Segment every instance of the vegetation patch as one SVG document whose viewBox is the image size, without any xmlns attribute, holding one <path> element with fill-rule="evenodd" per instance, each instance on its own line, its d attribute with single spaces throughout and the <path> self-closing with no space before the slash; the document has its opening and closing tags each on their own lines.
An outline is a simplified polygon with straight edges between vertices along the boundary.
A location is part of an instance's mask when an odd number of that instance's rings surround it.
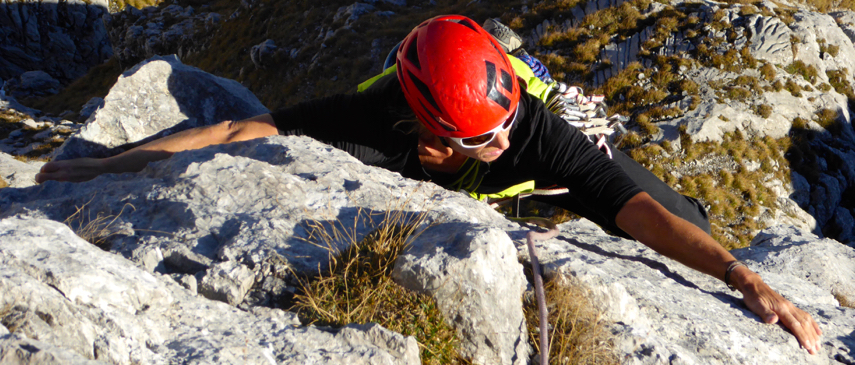
<svg viewBox="0 0 855 365">
<path fill-rule="evenodd" d="M 289 309 L 299 314 L 303 323 L 340 327 L 352 323 L 364 324 L 370 322 L 378 323 L 388 329 L 417 339 L 421 350 L 421 358 L 424 364 L 463 364 L 468 362 L 457 353 L 458 340 L 456 332 L 444 319 L 435 302 L 430 296 L 413 292 L 395 284 L 390 275 L 398 256 L 417 235 L 416 228 L 424 217 L 420 216 L 413 220 L 406 219 L 403 214 L 388 214 L 378 228 L 361 240 L 352 244 L 348 249 L 331 258 L 329 268 L 315 277 L 303 279 L 300 283 L 301 291 Z M 330 242 L 341 237 L 354 237 L 355 233 L 346 229 L 324 227 L 320 224 L 310 228 L 319 244 L 333 247 Z"/>
<path fill-rule="evenodd" d="M 708 208 L 713 229 L 713 237 L 727 249 L 746 247 L 758 230 L 765 228 L 756 220 L 763 208 L 776 209 L 776 194 L 762 183 L 776 178 L 785 184 L 789 183 L 789 171 L 785 168 L 787 160 L 781 152 L 787 149 L 790 143 L 788 138 L 776 140 L 769 137 L 759 138 L 746 138 L 738 130 L 724 135 L 722 142 L 691 142 L 684 129 L 681 138 L 682 150 L 669 153 L 659 145 L 651 144 L 628 151 L 631 156 L 680 193 L 697 198 Z M 707 170 L 689 168 L 693 166 L 710 166 Z"/>
<path fill-rule="evenodd" d="M 138 9 L 142 9 L 146 7 L 152 6 L 156 6 L 165 0 L 109 0 L 109 12 L 114 13 L 123 10 L 125 7 L 130 6 Z"/>
<path fill-rule="evenodd" d="M 806 65 L 802 60 L 797 60 L 792 63 L 784 68 L 785 71 L 793 75 L 800 75 L 807 81 L 813 85 L 818 79 L 818 70 L 812 65 Z"/>
<path fill-rule="evenodd" d="M 607 365 L 620 363 L 615 351 L 607 325 L 604 321 L 601 314 L 591 302 L 586 289 L 580 285 L 569 284 L 569 280 L 565 278 L 551 280 L 543 285 L 546 297 L 549 327 L 549 340 L 550 344 L 548 357 L 550 364 L 598 364 Z M 527 297 L 524 308 L 531 343 L 536 346 L 536 350 L 539 354 L 540 337 L 538 330 L 539 316 L 536 299 L 532 295 Z"/>
<path fill-rule="evenodd" d="M 90 203 L 87 203 L 77 207 L 75 212 L 63 221 L 76 235 L 99 248 L 105 251 L 109 251 L 110 247 L 108 239 L 116 234 L 117 229 L 116 222 L 124 213 L 125 209 L 136 210 L 132 205 L 126 204 L 118 214 L 106 214 L 99 212 L 93 216 L 93 212 L 86 206 Z"/>
</svg>

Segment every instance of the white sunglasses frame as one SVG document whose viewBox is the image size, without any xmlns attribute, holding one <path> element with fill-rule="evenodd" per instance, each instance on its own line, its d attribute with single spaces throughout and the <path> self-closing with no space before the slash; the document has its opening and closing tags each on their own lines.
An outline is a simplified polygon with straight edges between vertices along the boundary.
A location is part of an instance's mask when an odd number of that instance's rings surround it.
<svg viewBox="0 0 855 365">
<path fill-rule="evenodd" d="M 519 107 L 517 107 L 512 115 L 510 124 L 506 127 L 504 127 L 505 122 L 501 123 L 493 129 L 489 131 L 476 136 L 459 138 L 461 137 L 447 137 L 456 143 L 460 148 L 468 149 L 475 149 L 480 148 L 487 145 L 493 141 L 498 133 L 505 131 L 510 130 L 516 122 Z M 488 140 L 480 144 L 471 146 L 463 143 L 463 140 L 477 137 L 484 136 L 492 133 L 492 136 Z"/>
</svg>

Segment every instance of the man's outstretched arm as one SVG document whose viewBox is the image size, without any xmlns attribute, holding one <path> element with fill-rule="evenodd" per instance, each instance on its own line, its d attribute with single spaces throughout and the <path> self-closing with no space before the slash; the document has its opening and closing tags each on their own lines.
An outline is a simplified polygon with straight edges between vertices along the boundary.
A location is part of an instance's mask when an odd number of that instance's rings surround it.
<svg viewBox="0 0 855 365">
<path fill-rule="evenodd" d="M 619 227 L 642 243 L 662 254 L 684 264 L 689 267 L 722 280 L 729 265 L 736 259 L 706 233 L 692 224 L 670 213 L 646 193 L 640 193 L 628 201 L 617 215 L 616 222 Z M 775 323 L 779 320 L 796 336 L 800 344 L 812 354 L 816 354 L 820 349 L 819 337 L 822 333 L 818 325 L 810 315 L 796 307 L 766 284 L 758 274 L 743 266 L 739 266 L 732 272 L 730 280 L 732 285 L 742 292 L 747 306 L 767 323 Z"/>
<path fill-rule="evenodd" d="M 139 172 L 150 162 L 168 158 L 177 152 L 201 148 L 212 145 L 249 140 L 279 134 L 270 114 L 264 114 L 239 121 L 227 121 L 214 125 L 200 127 L 187 130 L 161 138 L 111 157 L 101 159 L 85 158 L 49 162 L 45 164 L 35 178 L 36 182 L 40 183 L 50 180 L 79 182 L 91 180 L 101 174 L 108 173 Z"/>
</svg>

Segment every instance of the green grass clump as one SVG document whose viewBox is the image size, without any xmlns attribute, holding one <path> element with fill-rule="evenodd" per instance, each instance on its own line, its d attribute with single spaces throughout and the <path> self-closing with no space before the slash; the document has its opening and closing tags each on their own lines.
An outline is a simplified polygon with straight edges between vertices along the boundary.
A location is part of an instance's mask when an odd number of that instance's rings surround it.
<svg viewBox="0 0 855 365">
<path fill-rule="evenodd" d="M 836 137 L 840 135 L 844 126 L 839 120 L 839 113 L 831 109 L 825 108 L 816 112 L 815 117 L 815 121 L 822 127 L 828 131 L 834 136 Z"/>
<path fill-rule="evenodd" d="M 773 109 L 770 105 L 766 104 L 762 104 L 757 107 L 757 114 L 759 115 L 765 119 L 770 117 L 773 111 Z"/>
<path fill-rule="evenodd" d="M 123 10 L 126 6 L 130 6 L 138 9 L 142 9 L 146 7 L 152 6 L 156 6 L 165 0 L 109 0 L 109 12 L 114 13 Z"/>
<path fill-rule="evenodd" d="M 775 66 L 770 63 L 765 63 L 761 66 L 760 70 L 761 74 L 765 80 L 771 82 L 776 77 L 777 73 Z"/>
<path fill-rule="evenodd" d="M 855 100 L 855 90 L 849 82 L 847 78 L 849 72 L 847 68 L 837 70 L 830 70 L 826 71 L 826 75 L 828 76 L 830 84 L 837 92 L 847 96 L 851 100 Z"/>
<path fill-rule="evenodd" d="M 818 70 L 812 65 L 806 65 L 802 60 L 797 60 L 792 63 L 784 68 L 784 70 L 791 74 L 796 75 L 800 75 L 807 81 L 813 85 L 818 79 Z"/>
<path fill-rule="evenodd" d="M 788 90 L 791 94 L 792 95 L 796 97 L 800 97 L 802 96 L 801 92 L 803 91 L 802 87 L 791 79 L 788 79 L 784 85 L 784 89 Z"/>
</svg>

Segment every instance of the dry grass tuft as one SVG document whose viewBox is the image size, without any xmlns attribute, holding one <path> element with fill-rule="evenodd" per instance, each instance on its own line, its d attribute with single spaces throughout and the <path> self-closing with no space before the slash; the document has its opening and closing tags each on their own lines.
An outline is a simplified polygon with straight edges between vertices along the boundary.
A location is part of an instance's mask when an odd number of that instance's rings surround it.
<svg viewBox="0 0 855 365">
<path fill-rule="evenodd" d="M 776 140 L 769 137 L 759 138 L 745 138 L 739 131 L 725 134 L 722 143 L 692 142 L 686 133 L 685 128 L 681 128 L 681 142 L 682 150 L 665 155 L 660 147 L 652 144 L 636 148 L 627 152 L 637 161 L 651 170 L 654 174 L 680 193 L 697 198 L 709 207 L 710 218 L 713 228 L 712 236 L 727 249 L 746 247 L 758 230 L 765 228 L 755 219 L 763 207 L 775 210 L 777 197 L 772 189 L 763 186 L 764 182 L 774 179 L 789 183 L 789 170 L 786 166 L 791 165 L 793 157 L 785 157 L 782 151 L 787 151 L 792 142 L 787 138 Z M 716 169 L 695 172 L 680 170 L 687 163 L 706 159 L 736 162 L 736 170 Z M 684 171 L 678 180 L 670 171 Z M 760 167 L 752 171 L 747 166 L 758 163 Z"/>
<path fill-rule="evenodd" d="M 99 212 L 92 218 L 92 212 L 87 208 L 88 202 L 82 206 L 76 207 L 76 211 L 63 222 L 73 230 L 76 235 L 98 247 L 105 251 L 110 251 L 107 239 L 117 234 L 114 224 L 119 217 L 123 214 L 126 208 L 135 209 L 131 204 L 125 204 L 120 212 L 115 215 L 105 215 Z"/>
<path fill-rule="evenodd" d="M 109 10 L 111 13 L 120 11 L 127 6 L 131 6 L 140 9 L 151 6 L 156 6 L 165 1 L 163 0 L 111 0 L 109 2 Z"/>
<path fill-rule="evenodd" d="M 619 359 L 614 351 L 610 333 L 602 315 L 590 301 L 585 288 L 580 285 L 570 284 L 568 279 L 550 281 L 544 285 L 547 303 L 549 327 L 551 331 L 549 335 L 550 344 L 549 351 L 550 364 L 620 364 Z M 538 346 L 540 342 L 537 326 L 539 318 L 536 300 L 533 295 L 524 306 L 528 330 L 531 335 L 530 342 Z"/>
<path fill-rule="evenodd" d="M 0 178 L 0 189 L 4 188 L 10 185 L 1 177 Z"/>
<path fill-rule="evenodd" d="M 849 300 L 848 297 L 840 293 L 835 291 L 833 295 L 838 302 L 840 306 L 845 307 L 851 308 L 855 308 L 855 301 Z"/>
<path fill-rule="evenodd" d="M 331 258 L 329 268 L 315 277 L 300 280 L 301 293 L 295 296 L 296 303 L 290 308 L 298 313 L 304 323 L 326 325 L 338 327 L 353 323 L 375 322 L 390 330 L 415 337 L 420 344 L 422 361 L 427 364 L 462 364 L 468 362 L 459 356 L 456 349 L 458 342 L 456 331 L 447 324 L 432 298 L 427 295 L 414 293 L 393 282 L 390 275 L 398 256 L 420 232 L 416 231 L 424 219 L 424 213 L 414 218 L 399 212 L 387 213 L 374 231 L 358 242 L 354 242 L 355 232 L 349 229 L 318 226 L 311 227 L 317 234 L 318 244 L 333 247 L 332 243 L 341 238 L 350 239 L 353 244 L 347 249 Z M 363 217 L 372 222 L 371 217 Z"/>
</svg>

